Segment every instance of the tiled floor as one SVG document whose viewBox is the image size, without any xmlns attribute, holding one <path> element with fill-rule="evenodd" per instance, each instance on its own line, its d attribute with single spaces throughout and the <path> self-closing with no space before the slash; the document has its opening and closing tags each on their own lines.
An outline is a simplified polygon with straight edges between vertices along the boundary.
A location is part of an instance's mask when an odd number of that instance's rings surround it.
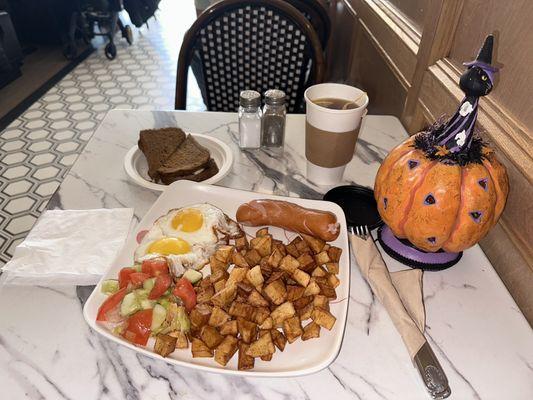
<svg viewBox="0 0 533 400">
<path fill-rule="evenodd" d="M 195 18 L 194 4 L 192 0 L 183 1 L 167 0 L 162 2 L 156 20 L 150 19 L 149 24 L 136 32 L 134 45 L 130 46 L 117 35 L 118 57 L 113 61 L 106 60 L 102 46 L 34 104 L 0 134 L 0 266 L 12 257 L 14 248 L 22 241 L 46 205 L 48 201 L 108 110 L 115 108 L 160 109 L 173 109 L 175 84 L 176 64 L 183 35 Z M 204 109 L 199 91 L 190 73 L 188 109 L 196 110 Z"/>
</svg>

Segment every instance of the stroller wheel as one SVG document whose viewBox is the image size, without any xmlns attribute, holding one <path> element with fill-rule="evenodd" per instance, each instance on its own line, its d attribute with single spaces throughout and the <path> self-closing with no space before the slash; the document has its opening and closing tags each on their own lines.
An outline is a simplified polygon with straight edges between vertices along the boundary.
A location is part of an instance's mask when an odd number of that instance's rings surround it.
<svg viewBox="0 0 533 400">
<path fill-rule="evenodd" d="M 130 25 L 126 25 L 122 31 L 122 37 L 125 38 L 129 45 L 132 45 L 133 41 L 133 33 Z"/>
<path fill-rule="evenodd" d="M 115 59 L 117 53 L 116 48 L 116 46 L 112 43 L 108 43 L 105 48 L 105 56 L 110 60 L 111 60 Z"/>
</svg>

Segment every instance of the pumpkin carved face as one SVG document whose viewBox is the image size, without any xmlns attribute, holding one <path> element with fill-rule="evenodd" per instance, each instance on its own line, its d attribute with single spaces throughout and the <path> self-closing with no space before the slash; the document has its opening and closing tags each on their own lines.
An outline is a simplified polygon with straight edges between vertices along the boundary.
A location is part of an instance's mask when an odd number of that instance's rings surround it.
<svg viewBox="0 0 533 400">
<path fill-rule="evenodd" d="M 435 252 L 441 249 L 450 252 L 459 252 L 476 244 L 497 222 L 504 208 L 509 190 L 508 180 L 505 168 L 487 147 L 482 147 L 483 157 L 480 162 L 472 162 L 462 166 L 457 163 L 448 163 L 427 156 L 425 152 L 415 147 L 415 135 L 391 151 L 382 164 L 377 174 L 374 190 L 379 212 L 383 220 L 390 228 L 396 237 L 408 240 L 422 251 Z"/>
</svg>

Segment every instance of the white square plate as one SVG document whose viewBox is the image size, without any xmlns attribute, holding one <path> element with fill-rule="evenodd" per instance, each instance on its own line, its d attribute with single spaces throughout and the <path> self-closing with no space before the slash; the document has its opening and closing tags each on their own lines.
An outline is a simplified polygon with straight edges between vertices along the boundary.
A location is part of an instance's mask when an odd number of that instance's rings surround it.
<svg viewBox="0 0 533 400">
<path fill-rule="evenodd" d="M 347 316 L 350 280 L 350 261 L 346 221 L 342 209 L 334 203 L 323 201 L 276 196 L 202 184 L 186 181 L 177 181 L 168 187 L 161 195 L 128 238 L 121 252 L 96 287 L 84 306 L 84 317 L 91 328 L 107 338 L 145 355 L 164 360 L 169 363 L 205 371 L 236 375 L 249 376 L 284 377 L 310 374 L 325 368 L 333 362 L 340 350 L 344 334 Z M 122 267 L 132 265 L 134 251 L 137 245 L 136 234 L 140 231 L 150 228 L 155 220 L 172 209 L 199 203 L 207 202 L 223 210 L 233 220 L 240 204 L 260 198 L 267 198 L 290 201 L 305 207 L 334 212 L 340 224 L 340 235 L 332 244 L 342 249 L 339 278 L 341 284 L 336 288 L 337 299 L 330 304 L 331 312 L 337 320 L 332 330 L 321 329 L 320 338 L 303 341 L 299 339 L 295 342 L 286 346 L 284 352 L 277 351 L 269 363 L 256 358 L 254 370 L 242 371 L 237 370 L 237 353 L 226 367 L 222 367 L 211 358 L 193 358 L 190 349 L 176 350 L 168 358 L 163 358 L 152 351 L 154 339 L 150 339 L 146 348 L 137 346 L 111 334 L 107 329 L 95 322 L 98 309 L 106 297 L 100 290 L 102 281 L 106 279 L 117 279 L 118 273 Z M 286 243 L 297 235 L 278 228 L 269 227 L 273 237 L 282 240 Z M 246 227 L 244 231 L 253 235 L 259 227 Z"/>
</svg>

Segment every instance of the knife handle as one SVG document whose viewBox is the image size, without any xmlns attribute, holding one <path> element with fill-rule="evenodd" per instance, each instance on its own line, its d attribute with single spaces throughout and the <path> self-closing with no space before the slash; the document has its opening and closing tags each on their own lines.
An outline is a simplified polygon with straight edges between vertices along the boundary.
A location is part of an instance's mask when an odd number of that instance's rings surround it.
<svg viewBox="0 0 533 400">
<path fill-rule="evenodd" d="M 414 357 L 413 362 L 420 374 L 426 388 L 433 399 L 443 399 L 448 397 L 451 393 L 447 378 L 440 364 L 428 342 L 426 341 Z"/>
</svg>

